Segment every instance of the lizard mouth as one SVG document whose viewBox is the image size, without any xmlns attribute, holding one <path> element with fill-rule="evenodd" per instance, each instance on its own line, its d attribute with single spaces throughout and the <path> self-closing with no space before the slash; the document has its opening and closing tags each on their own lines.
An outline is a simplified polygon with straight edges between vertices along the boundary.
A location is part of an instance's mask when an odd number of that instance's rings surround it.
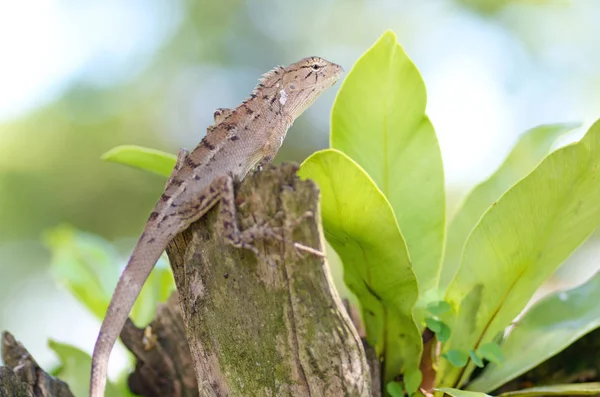
<svg viewBox="0 0 600 397">
<path fill-rule="evenodd" d="M 338 80 L 343 75 L 345 71 L 344 71 L 343 67 L 337 64 L 332 64 L 333 68 L 334 66 L 335 74 L 335 80 Z"/>
<path fill-rule="evenodd" d="M 343 75 L 345 72 L 342 66 L 339 65 L 332 62 L 330 66 L 333 70 L 335 72 L 331 75 L 330 80 L 330 86 L 334 85 Z"/>
</svg>

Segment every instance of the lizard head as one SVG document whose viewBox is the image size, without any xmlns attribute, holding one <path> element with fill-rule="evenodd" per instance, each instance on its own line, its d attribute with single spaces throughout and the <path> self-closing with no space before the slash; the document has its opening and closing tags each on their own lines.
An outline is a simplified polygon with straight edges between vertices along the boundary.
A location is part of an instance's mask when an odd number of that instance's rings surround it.
<svg viewBox="0 0 600 397">
<path fill-rule="evenodd" d="M 279 68 L 279 73 L 280 81 L 276 84 L 278 100 L 284 111 L 294 119 L 297 117 L 313 103 L 320 94 L 337 82 L 344 72 L 343 67 L 319 57 L 308 57 L 286 67 Z"/>
<path fill-rule="evenodd" d="M 279 100 L 290 115 L 294 118 L 298 116 L 312 104 L 320 94 L 337 82 L 343 73 L 343 68 L 338 65 L 319 57 L 307 57 L 284 68 L 282 83 Z"/>
</svg>

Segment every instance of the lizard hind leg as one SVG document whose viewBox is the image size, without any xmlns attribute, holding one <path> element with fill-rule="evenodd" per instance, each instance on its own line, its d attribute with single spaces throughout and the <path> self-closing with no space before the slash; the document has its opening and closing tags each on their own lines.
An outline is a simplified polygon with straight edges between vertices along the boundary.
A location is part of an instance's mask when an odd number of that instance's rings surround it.
<svg viewBox="0 0 600 397">
<path fill-rule="evenodd" d="M 237 211 L 235 203 L 234 186 L 233 178 L 228 175 L 215 179 L 211 185 L 212 189 L 220 192 L 220 199 L 219 218 L 224 230 L 224 236 L 234 247 L 249 249 L 259 256 L 259 252 L 252 243 L 259 237 L 248 231 L 240 232 L 237 217 Z"/>
<path fill-rule="evenodd" d="M 263 222 L 243 231 L 240 230 L 237 220 L 237 210 L 235 205 L 234 188 L 233 179 L 229 176 L 218 178 L 213 182 L 213 188 L 218 189 L 221 194 L 219 216 L 223 225 L 225 238 L 233 245 L 239 248 L 249 249 L 259 256 L 259 252 L 253 244 L 256 240 L 268 238 L 272 238 L 293 245 L 296 250 L 306 252 L 318 256 L 324 256 L 324 254 L 320 251 L 299 243 L 289 241 L 283 237 L 283 231 L 291 226 L 293 227 L 303 220 L 314 216 L 310 211 L 304 214 L 290 225 L 278 227 L 269 225 L 267 221 Z M 276 218 L 282 216 L 279 213 Z"/>
</svg>

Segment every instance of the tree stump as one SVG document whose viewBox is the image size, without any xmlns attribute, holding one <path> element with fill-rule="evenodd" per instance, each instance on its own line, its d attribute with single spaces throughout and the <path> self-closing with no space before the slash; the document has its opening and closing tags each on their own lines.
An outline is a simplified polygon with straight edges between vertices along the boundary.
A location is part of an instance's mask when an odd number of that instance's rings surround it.
<svg viewBox="0 0 600 397">
<path fill-rule="evenodd" d="M 183 319 L 201 396 L 371 396 L 371 379 L 362 344 L 333 286 L 327 265 L 323 257 L 297 249 L 295 242 L 319 251 L 324 248 L 318 204 L 318 190 L 311 181 L 300 181 L 296 176 L 297 166 L 288 164 L 251 175 L 235 190 L 239 224 L 242 230 L 267 225 L 278 233 L 255 242 L 258 255 L 249 250 L 236 248 L 225 242 L 215 209 L 174 239 L 167 250 L 177 286 Z"/>
</svg>

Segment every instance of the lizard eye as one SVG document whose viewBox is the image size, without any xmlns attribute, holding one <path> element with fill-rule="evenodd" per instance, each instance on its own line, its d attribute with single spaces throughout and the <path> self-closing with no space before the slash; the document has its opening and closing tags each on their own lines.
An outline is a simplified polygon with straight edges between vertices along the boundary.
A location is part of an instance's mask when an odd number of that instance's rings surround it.
<svg viewBox="0 0 600 397">
<path fill-rule="evenodd" d="M 316 64 L 313 64 L 312 67 L 314 70 L 318 70 L 320 69 L 320 65 Z"/>
</svg>

